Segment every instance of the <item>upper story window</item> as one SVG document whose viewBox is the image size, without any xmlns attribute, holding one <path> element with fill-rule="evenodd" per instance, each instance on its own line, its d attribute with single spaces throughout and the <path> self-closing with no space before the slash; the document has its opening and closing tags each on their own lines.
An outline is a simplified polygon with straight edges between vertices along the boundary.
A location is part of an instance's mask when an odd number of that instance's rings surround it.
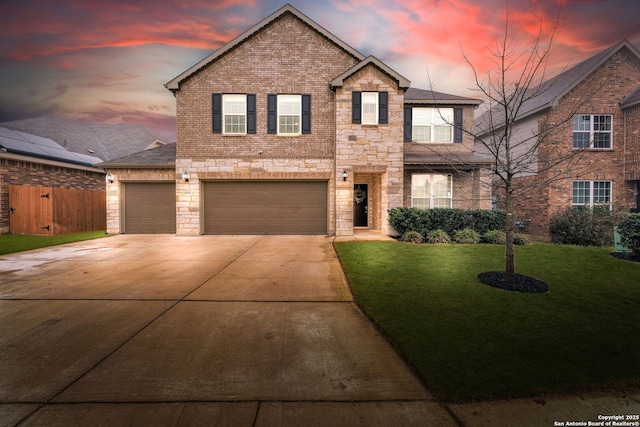
<svg viewBox="0 0 640 427">
<path fill-rule="evenodd" d="M 373 125 L 382 124 L 388 124 L 388 92 L 366 92 L 354 91 L 352 94 L 352 123 L 357 124 Z"/>
<path fill-rule="evenodd" d="M 573 148 L 580 149 L 586 148 L 599 149 L 612 149 L 612 115 L 592 115 L 578 114 L 573 116 Z"/>
<path fill-rule="evenodd" d="M 301 95 L 281 94 L 271 94 L 267 96 L 267 133 L 272 134 L 287 135 L 311 134 L 311 95 L 305 94 Z"/>
<path fill-rule="evenodd" d="M 411 206 L 420 209 L 447 208 L 452 208 L 452 176 L 449 174 L 413 174 L 411 178 Z"/>
<path fill-rule="evenodd" d="M 223 134 L 246 134 L 246 95 L 229 95 L 225 94 L 223 97 L 223 113 L 224 121 Z"/>
<path fill-rule="evenodd" d="M 412 142 L 441 142 L 448 143 L 453 142 L 453 126 L 454 112 L 453 108 L 428 108 L 414 107 L 412 113 L 413 117 L 412 126 Z"/>
<path fill-rule="evenodd" d="M 572 198 L 572 204 L 574 208 L 592 207 L 596 205 L 602 205 L 611 206 L 611 181 L 573 181 Z"/>
<path fill-rule="evenodd" d="M 230 135 L 256 134 L 256 94 L 226 94 L 214 93 L 212 96 L 212 129 L 213 133 L 220 133 Z"/>
<path fill-rule="evenodd" d="M 404 111 L 404 142 L 431 143 L 461 143 L 463 139 L 463 108 L 456 108 L 416 107 L 405 106 Z"/>
<path fill-rule="evenodd" d="M 301 95 L 278 95 L 278 134 L 300 134 L 301 118 Z"/>
<path fill-rule="evenodd" d="M 378 124 L 378 92 L 362 92 L 362 124 Z"/>
</svg>

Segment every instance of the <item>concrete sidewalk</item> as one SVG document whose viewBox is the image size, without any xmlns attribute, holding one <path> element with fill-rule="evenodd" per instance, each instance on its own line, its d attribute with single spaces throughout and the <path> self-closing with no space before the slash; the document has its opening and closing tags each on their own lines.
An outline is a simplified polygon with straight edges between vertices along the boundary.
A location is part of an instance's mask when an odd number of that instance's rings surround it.
<svg viewBox="0 0 640 427">
<path fill-rule="evenodd" d="M 356 307 L 332 247 L 333 238 L 320 236 L 118 236 L 0 257 L 0 426 L 168 425 L 299 426 L 416 426 L 553 425 L 553 421 L 597 420 L 598 415 L 627 415 L 640 413 L 640 395 L 503 402 L 443 406 L 434 400 L 399 357 Z"/>
</svg>

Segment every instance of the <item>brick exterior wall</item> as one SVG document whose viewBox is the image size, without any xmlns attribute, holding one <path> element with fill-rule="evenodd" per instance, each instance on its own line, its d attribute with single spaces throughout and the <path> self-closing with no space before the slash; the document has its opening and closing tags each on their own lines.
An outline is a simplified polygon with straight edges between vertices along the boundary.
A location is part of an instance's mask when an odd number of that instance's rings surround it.
<svg viewBox="0 0 640 427">
<path fill-rule="evenodd" d="M 570 119 L 559 128 L 557 133 L 540 146 L 539 159 L 552 158 L 558 154 L 568 154 L 573 151 L 572 144 L 572 110 L 578 105 L 578 114 L 613 114 L 612 135 L 612 149 L 587 150 L 581 153 L 577 167 L 570 167 L 566 162 L 554 168 L 553 174 L 560 170 L 565 171 L 561 179 L 528 192 L 514 201 L 514 207 L 519 219 L 523 220 L 526 224 L 524 232 L 544 240 L 549 239 L 549 219 L 556 213 L 572 206 L 572 184 L 574 180 L 603 180 L 612 182 L 612 201 L 614 205 L 620 205 L 628 208 L 635 207 L 636 199 L 634 195 L 635 182 L 625 181 L 625 153 L 630 153 L 629 136 L 639 131 L 637 118 L 635 123 L 627 117 L 627 122 L 619 104 L 622 98 L 637 88 L 640 83 L 640 68 L 636 65 L 623 52 L 618 52 L 580 83 L 553 108 L 548 115 L 541 116 L 539 120 L 540 125 L 545 120 L 552 124 Z M 524 187 L 542 183 L 551 178 L 552 172 L 541 173 L 536 176 L 516 178 L 514 184 Z M 627 159 L 635 159 L 631 153 Z"/>
<path fill-rule="evenodd" d="M 47 186 L 56 188 L 77 189 L 96 191 L 105 191 L 104 173 L 90 171 L 68 167 L 45 164 L 23 160 L 0 158 L 0 233 L 7 233 L 9 229 L 9 186 Z"/>
<path fill-rule="evenodd" d="M 285 14 L 182 83 L 177 95 L 177 149 L 176 174 L 188 169 L 191 177 L 188 183 L 177 181 L 178 210 L 177 215 L 177 234 L 197 234 L 201 233 L 199 179 L 272 179 L 280 177 L 291 179 L 322 179 L 328 181 L 330 201 L 335 199 L 333 174 L 335 153 L 335 95 L 328 86 L 331 80 L 357 63 L 357 59 L 348 54 L 291 14 Z M 212 133 L 212 93 L 245 93 L 256 94 L 257 108 L 257 131 L 255 135 L 230 136 Z M 311 94 L 311 133 L 297 136 L 280 136 L 267 133 L 267 94 Z M 331 203 L 329 224 L 334 224 L 335 206 Z M 187 189 L 191 191 L 191 197 L 182 196 Z M 332 227 L 327 233 L 336 232 Z"/>
</svg>

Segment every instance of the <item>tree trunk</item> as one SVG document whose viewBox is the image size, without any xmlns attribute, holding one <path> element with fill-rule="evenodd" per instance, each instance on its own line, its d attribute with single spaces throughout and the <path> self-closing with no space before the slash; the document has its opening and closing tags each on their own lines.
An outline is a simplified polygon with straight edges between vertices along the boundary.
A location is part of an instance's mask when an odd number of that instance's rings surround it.
<svg viewBox="0 0 640 427">
<path fill-rule="evenodd" d="M 506 194 L 506 237 L 505 267 L 505 281 L 510 282 L 514 281 L 515 267 L 515 261 L 513 240 L 513 236 L 515 224 L 515 216 L 513 212 L 513 202 L 510 188 L 508 188 Z"/>
</svg>

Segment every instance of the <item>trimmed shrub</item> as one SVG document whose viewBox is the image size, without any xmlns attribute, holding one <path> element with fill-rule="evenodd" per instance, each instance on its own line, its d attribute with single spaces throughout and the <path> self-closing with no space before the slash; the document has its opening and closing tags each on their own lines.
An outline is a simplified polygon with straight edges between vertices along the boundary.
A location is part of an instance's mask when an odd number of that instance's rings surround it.
<svg viewBox="0 0 640 427">
<path fill-rule="evenodd" d="M 480 242 L 480 234 L 474 230 L 470 228 L 466 228 L 456 232 L 453 239 L 454 242 L 460 244 L 476 244 Z"/>
<path fill-rule="evenodd" d="M 531 243 L 530 239 L 526 236 L 522 234 L 518 233 L 514 233 L 513 236 L 513 242 L 515 245 L 519 245 L 526 246 L 531 244 Z"/>
<path fill-rule="evenodd" d="M 427 210 L 414 208 L 398 207 L 389 210 L 389 220 L 394 229 L 401 235 L 408 231 L 416 231 L 425 236 L 431 231 L 439 229 L 443 230 L 450 235 L 454 235 L 459 230 L 470 228 L 481 234 L 494 229 L 504 229 L 506 224 L 506 216 L 504 211 L 478 210 L 446 209 L 431 209 Z"/>
<path fill-rule="evenodd" d="M 423 237 L 419 232 L 415 231 L 408 231 L 403 234 L 403 235 L 400 240 L 404 242 L 411 243 L 421 243 L 425 242 Z"/>
<path fill-rule="evenodd" d="M 634 213 L 635 214 L 630 214 L 621 220 L 618 226 L 618 230 L 623 243 L 634 253 L 640 255 L 640 214 Z"/>
<path fill-rule="evenodd" d="M 506 235 L 505 231 L 501 230 L 493 230 L 486 232 L 483 236 L 483 242 L 490 244 L 497 244 L 502 245 L 506 244 Z"/>
<path fill-rule="evenodd" d="M 584 246 L 609 246 L 613 245 L 613 228 L 617 221 L 618 214 L 617 210 L 610 211 L 607 206 L 598 206 L 591 208 L 586 207 L 582 209 L 569 208 L 556 214 L 551 218 L 550 225 L 551 242 L 562 244 L 570 244 Z"/>
<path fill-rule="evenodd" d="M 426 238 L 425 240 L 426 242 L 431 244 L 446 243 L 451 243 L 451 240 L 449 236 L 444 230 L 438 229 L 432 231 L 428 233 Z"/>
</svg>

